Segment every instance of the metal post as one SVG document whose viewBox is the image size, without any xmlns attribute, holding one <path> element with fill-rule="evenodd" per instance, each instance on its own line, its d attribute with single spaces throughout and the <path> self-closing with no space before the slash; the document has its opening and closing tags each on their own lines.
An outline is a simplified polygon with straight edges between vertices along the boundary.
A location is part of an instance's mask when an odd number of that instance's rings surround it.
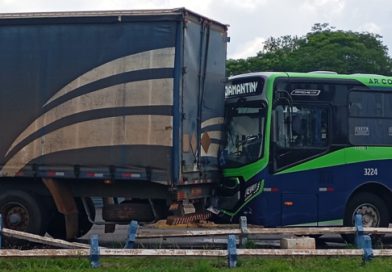
<svg viewBox="0 0 392 272">
<path fill-rule="evenodd" d="M 98 235 L 95 234 L 91 236 L 90 241 L 90 263 L 92 268 L 96 268 L 100 267 L 100 253 L 99 244 Z"/>
<path fill-rule="evenodd" d="M 235 235 L 229 235 L 228 238 L 227 251 L 228 249 L 228 264 L 229 268 L 235 268 L 237 264 L 237 257 L 236 240 Z"/>
<path fill-rule="evenodd" d="M 355 226 L 356 230 L 355 237 L 355 241 L 357 248 L 361 248 L 364 252 L 363 257 L 363 261 L 365 262 L 369 261 L 374 257 L 372 249 L 372 243 L 371 239 L 369 235 L 365 235 L 364 232 L 362 219 L 362 215 L 360 214 L 356 214 L 355 217 Z"/>
<path fill-rule="evenodd" d="M 247 244 L 248 238 L 247 218 L 246 216 L 245 216 L 241 216 L 240 219 L 240 226 L 241 232 L 240 241 L 240 245 L 243 247 Z"/>
<path fill-rule="evenodd" d="M 128 238 L 126 243 L 125 248 L 130 249 L 132 249 L 134 246 L 136 239 L 138 228 L 138 222 L 134 220 L 132 220 L 129 226 L 128 233 Z"/>
<path fill-rule="evenodd" d="M 364 249 L 363 261 L 365 262 L 369 261 L 374 257 L 372 247 L 372 243 L 371 239 L 369 235 L 364 235 L 363 238 L 363 251 Z"/>
<path fill-rule="evenodd" d="M 356 214 L 355 217 L 355 231 L 356 229 L 355 236 L 355 243 L 358 249 L 359 248 L 363 248 L 362 242 L 363 242 L 362 236 L 364 235 L 363 228 L 362 215 L 360 214 Z"/>
</svg>

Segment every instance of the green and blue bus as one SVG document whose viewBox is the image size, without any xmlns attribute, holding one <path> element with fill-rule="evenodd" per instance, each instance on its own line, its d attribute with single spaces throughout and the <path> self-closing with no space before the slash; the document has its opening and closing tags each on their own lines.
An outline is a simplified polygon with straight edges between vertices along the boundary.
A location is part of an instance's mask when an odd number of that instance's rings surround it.
<svg viewBox="0 0 392 272">
<path fill-rule="evenodd" d="M 230 78 L 225 91 L 225 127 L 226 135 L 220 159 L 223 169 L 224 177 L 218 188 L 219 201 L 218 207 L 222 215 L 233 220 L 243 215 L 247 216 L 249 223 L 273 227 L 278 226 L 329 226 L 352 225 L 354 214 L 362 213 L 365 226 L 387 226 L 392 220 L 392 77 L 362 74 L 344 75 L 328 72 L 294 73 L 270 72 L 245 74 Z"/>
</svg>

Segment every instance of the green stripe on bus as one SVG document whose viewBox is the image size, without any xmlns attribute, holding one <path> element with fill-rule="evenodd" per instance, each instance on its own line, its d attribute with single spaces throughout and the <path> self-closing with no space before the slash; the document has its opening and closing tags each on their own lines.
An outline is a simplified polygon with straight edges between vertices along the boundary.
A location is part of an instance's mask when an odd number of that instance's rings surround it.
<svg viewBox="0 0 392 272">
<path fill-rule="evenodd" d="M 378 160 L 383 160 L 392 159 L 392 153 L 389 147 L 350 147 L 332 152 L 327 154 L 310 160 L 295 166 L 289 168 L 275 174 L 284 174 L 317 169 L 342 165 L 347 164 L 355 163 Z"/>
<path fill-rule="evenodd" d="M 325 226 L 342 226 L 343 224 L 343 219 L 337 219 L 335 220 L 330 220 L 326 221 L 314 222 L 299 224 L 290 225 L 286 225 L 286 227 L 303 227 L 320 226 L 318 227 Z"/>
</svg>

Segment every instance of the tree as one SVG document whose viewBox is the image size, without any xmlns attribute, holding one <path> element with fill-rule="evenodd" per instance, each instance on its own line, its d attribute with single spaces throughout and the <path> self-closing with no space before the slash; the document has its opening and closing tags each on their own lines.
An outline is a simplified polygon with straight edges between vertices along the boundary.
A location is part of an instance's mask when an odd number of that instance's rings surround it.
<svg viewBox="0 0 392 272">
<path fill-rule="evenodd" d="M 256 56 L 245 59 L 227 60 L 227 71 L 229 75 L 255 71 L 282 71 L 305 72 L 321 70 L 332 71 L 349 74 L 354 73 L 366 73 L 392 75 L 392 60 L 388 55 L 388 48 L 383 44 L 381 35 L 364 32 L 361 33 L 357 32 L 337 30 L 328 24 L 315 24 L 310 32 L 301 37 L 294 36 L 284 36 L 276 38 L 270 37 L 265 43 L 262 50 Z"/>
</svg>

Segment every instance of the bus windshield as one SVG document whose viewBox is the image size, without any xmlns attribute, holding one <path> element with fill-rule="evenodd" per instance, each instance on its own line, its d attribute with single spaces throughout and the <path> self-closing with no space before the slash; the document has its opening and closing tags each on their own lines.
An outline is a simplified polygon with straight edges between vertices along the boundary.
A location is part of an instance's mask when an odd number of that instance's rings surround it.
<svg viewBox="0 0 392 272">
<path fill-rule="evenodd" d="M 238 167 L 255 161 L 261 157 L 263 153 L 263 144 L 266 106 L 258 102 L 256 105 L 255 103 L 249 104 L 232 104 L 226 105 L 226 137 L 225 146 L 221 163 L 226 167 Z"/>
</svg>

